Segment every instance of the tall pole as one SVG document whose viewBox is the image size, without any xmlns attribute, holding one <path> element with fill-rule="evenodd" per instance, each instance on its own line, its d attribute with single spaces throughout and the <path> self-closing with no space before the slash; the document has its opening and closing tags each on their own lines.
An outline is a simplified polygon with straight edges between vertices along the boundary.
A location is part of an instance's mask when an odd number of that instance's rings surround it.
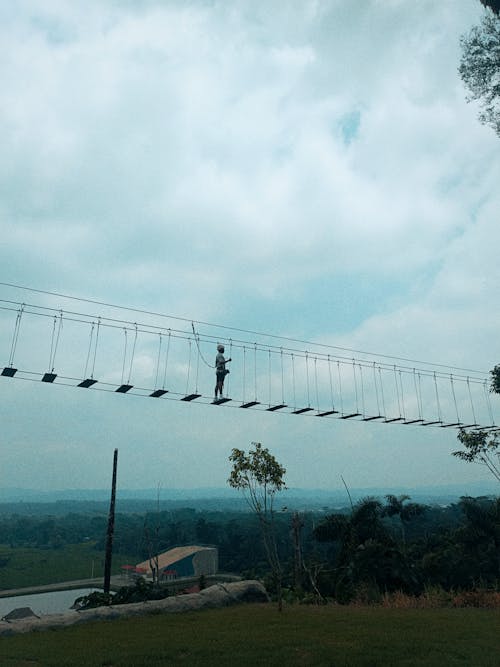
<svg viewBox="0 0 500 667">
<path fill-rule="evenodd" d="M 108 521 L 105 558 L 104 579 L 104 584 L 103 586 L 104 592 L 109 594 L 110 590 L 111 567 L 112 559 L 113 534 L 114 532 L 115 509 L 116 487 L 117 460 L 118 456 L 118 449 L 114 449 L 112 485 L 111 497 Z"/>
</svg>

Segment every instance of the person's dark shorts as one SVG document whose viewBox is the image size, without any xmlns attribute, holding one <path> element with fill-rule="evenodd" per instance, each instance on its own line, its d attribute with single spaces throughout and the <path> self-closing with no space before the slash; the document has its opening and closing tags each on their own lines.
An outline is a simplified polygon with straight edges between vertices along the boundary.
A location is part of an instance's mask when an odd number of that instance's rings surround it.
<svg viewBox="0 0 500 667">
<path fill-rule="evenodd" d="M 216 372 L 216 376 L 217 382 L 224 382 L 224 380 L 229 371 L 226 368 L 225 370 Z"/>
</svg>

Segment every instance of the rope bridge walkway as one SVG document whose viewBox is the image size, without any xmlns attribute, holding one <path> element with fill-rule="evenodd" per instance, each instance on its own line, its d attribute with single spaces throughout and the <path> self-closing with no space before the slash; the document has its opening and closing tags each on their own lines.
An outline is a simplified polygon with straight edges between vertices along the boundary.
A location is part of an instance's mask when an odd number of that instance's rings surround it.
<svg viewBox="0 0 500 667">
<path fill-rule="evenodd" d="M 491 401 L 487 373 L 373 354 L 206 323 L 93 301 L 51 294 L 100 306 L 100 314 L 57 308 L 46 305 L 0 299 L 0 366 L 2 379 L 28 380 L 165 400 L 177 400 L 312 417 L 430 427 L 476 429 L 498 431 Z M 231 357 L 231 373 L 226 377 L 224 397 L 214 400 L 216 345 L 225 344 L 227 358 Z M 125 317 L 125 311 L 141 315 L 141 323 Z M 29 289 L 45 295 L 52 293 Z"/>
</svg>

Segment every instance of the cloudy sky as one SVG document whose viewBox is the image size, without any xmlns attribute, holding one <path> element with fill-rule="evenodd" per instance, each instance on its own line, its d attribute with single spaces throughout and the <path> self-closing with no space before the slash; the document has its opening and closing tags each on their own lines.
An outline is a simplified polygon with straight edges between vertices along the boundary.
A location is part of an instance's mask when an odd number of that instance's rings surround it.
<svg viewBox="0 0 500 667">
<path fill-rule="evenodd" d="M 0 299 L 0 365 L 9 366 L 17 307 L 7 302 L 85 313 L 82 325 L 63 323 L 56 371 L 76 378 L 91 349 L 90 328 L 98 316 L 190 332 L 192 320 L 201 334 L 201 350 L 186 338 L 203 395 L 213 392 L 213 369 L 209 368 L 218 338 L 236 337 L 251 345 L 258 331 L 278 338 L 259 337 L 259 384 L 265 387 L 266 341 L 276 349 L 311 350 L 311 385 L 315 351 L 371 360 L 412 360 L 405 365 L 482 378 L 499 360 L 499 287 L 500 140 L 477 120 L 478 107 L 468 103 L 458 73 L 460 36 L 480 21 L 483 10 L 478 0 L 358 0 L 256 2 L 27 0 L 1 4 L 0 169 Z M 232 447 L 247 449 L 252 441 L 262 441 L 286 468 L 289 487 L 340 488 L 342 475 L 351 487 L 386 487 L 460 483 L 489 480 L 486 469 L 461 463 L 449 454 L 458 447 L 456 430 L 292 415 L 170 400 L 156 400 L 24 381 L 0 377 L 2 440 L 0 486 L 48 489 L 107 487 L 114 447 L 120 448 L 119 484 L 126 488 L 224 486 L 229 472 L 228 456 Z M 141 335 L 132 361 L 133 325 L 127 335 L 119 327 L 99 351 L 96 377 L 117 384 L 135 374 L 130 383 L 155 388 L 158 383 L 158 334 Z M 40 327 L 23 316 L 14 366 L 36 372 L 51 370 L 51 321 Z M 254 373 L 237 348 L 230 377 L 236 400 L 245 392 L 242 377 Z M 179 338 L 170 357 L 179 395 L 183 393 L 187 360 Z M 290 404 L 291 356 L 280 369 L 280 356 L 273 353 L 273 390 L 280 394 L 280 372 L 286 379 Z M 321 358 L 320 391 L 327 391 L 329 365 Z M 304 368 L 296 378 L 304 392 Z M 363 371 L 355 365 L 353 383 Z M 137 309 L 125 311 L 102 303 Z"/>
</svg>

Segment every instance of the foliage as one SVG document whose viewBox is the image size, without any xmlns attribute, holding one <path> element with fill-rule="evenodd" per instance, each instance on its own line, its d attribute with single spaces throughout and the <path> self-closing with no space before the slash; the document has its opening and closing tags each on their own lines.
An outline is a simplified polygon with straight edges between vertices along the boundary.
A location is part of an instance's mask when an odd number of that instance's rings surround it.
<svg viewBox="0 0 500 667">
<path fill-rule="evenodd" d="M 481 4 L 485 7 L 491 9 L 491 11 L 498 15 L 500 14 L 500 0 L 480 0 Z"/>
<path fill-rule="evenodd" d="M 380 590 L 394 590 L 403 586 L 406 590 L 415 590 L 417 583 L 403 548 L 399 547 L 388 526 L 382 519 L 393 512 L 395 498 L 391 496 L 391 502 L 385 508 L 381 502 L 373 498 L 366 498 L 355 505 L 350 515 L 332 514 L 316 527 L 315 535 L 319 541 L 334 541 L 340 544 L 335 561 L 335 569 L 331 591 L 339 602 L 345 603 L 359 596 L 364 596 L 368 590 L 370 598 L 375 598 L 380 594 Z M 402 512 L 403 498 L 400 502 Z"/>
<path fill-rule="evenodd" d="M 452 520 L 447 519 L 443 526 L 436 522 L 441 510 L 407 503 L 408 496 L 388 496 L 386 506 L 375 499 L 368 498 L 356 504 L 350 514 L 332 514 L 316 526 L 314 533 L 320 542 L 333 542 L 337 549 L 331 554 L 332 566 L 329 576 L 319 578 L 324 594 L 334 596 L 337 601 L 344 603 L 356 600 L 366 603 L 379 600 L 383 594 L 400 591 L 407 595 L 421 595 L 429 585 L 439 586 L 446 590 L 472 590 L 479 585 L 494 587 L 500 582 L 500 500 L 462 498 L 459 504 L 446 510 Z M 405 518 L 405 533 L 392 523 L 395 516 L 399 516 L 400 522 Z M 453 516 L 459 511 L 457 524 Z"/>
<path fill-rule="evenodd" d="M 254 449 L 249 450 L 248 456 L 243 450 L 233 448 L 229 459 L 233 465 L 228 482 L 231 487 L 244 492 L 250 506 L 260 518 L 265 519 L 272 513 L 275 494 L 286 487 L 284 480 L 286 469 L 281 466 L 267 448 L 263 448 L 261 443 L 252 443 Z"/>
<path fill-rule="evenodd" d="M 496 365 L 490 372 L 491 379 L 490 390 L 493 394 L 494 393 L 500 394 L 500 365 Z"/>
<path fill-rule="evenodd" d="M 285 488 L 284 476 L 286 472 L 285 468 L 281 466 L 267 448 L 263 448 L 261 443 L 252 443 L 253 448 L 247 453 L 234 447 L 229 459 L 233 466 L 227 483 L 232 487 L 243 492 L 249 505 L 258 517 L 267 559 L 276 585 L 279 609 L 282 610 L 282 568 L 279 554 L 274 515 L 274 506 L 275 494 Z"/>
<path fill-rule="evenodd" d="M 91 594 L 77 598 L 74 603 L 75 608 L 80 609 L 88 609 L 102 606 L 126 604 L 151 600 L 163 599 L 169 596 L 168 589 L 160 588 L 153 582 L 147 582 L 140 576 L 133 586 L 121 587 L 115 594 L 111 594 L 100 592 L 92 592 Z"/>
<path fill-rule="evenodd" d="M 382 499 L 366 499 L 352 510 L 347 508 L 330 513 L 300 512 L 300 546 L 303 576 L 297 578 L 296 542 L 293 533 L 294 515 L 280 511 L 274 513 L 274 532 L 281 565 L 282 583 L 287 599 L 319 601 L 330 598 L 346 603 L 353 599 L 378 601 L 387 593 L 399 591 L 408 596 L 420 596 L 434 586 L 449 591 L 497 590 L 500 582 L 499 536 L 500 508 L 496 498 L 466 498 L 447 506 L 415 506 L 407 496 L 389 496 Z M 220 571 L 263 580 L 271 593 L 278 594 L 276 579 L 268 562 L 260 522 L 254 512 L 200 511 L 184 508 L 174 511 L 151 512 L 146 516 L 135 513 L 117 515 L 115 535 L 116 552 L 113 559 L 114 572 L 119 572 L 121 565 L 138 563 L 148 558 L 149 546 L 143 535 L 144 521 L 160 525 L 159 542 L 162 550 L 181 544 L 210 544 L 218 546 Z M 92 540 L 50 549 L 53 534 L 80 539 L 84 536 L 104 534 L 106 523 L 86 515 L 52 516 L 51 530 L 46 532 L 47 517 L 0 516 L 0 534 L 8 543 L 0 546 L 0 589 L 11 588 L 102 576 L 103 550 Z"/>
<path fill-rule="evenodd" d="M 497 609 L 433 609 L 389 608 L 293 605 L 286 607 L 281 615 L 277 615 L 271 605 L 246 604 L 220 609 L 194 611 L 187 614 L 169 614 L 81 624 L 53 632 L 36 632 L 2 638 L 2 667 L 17 667 L 28 664 L 58 667 L 118 665 L 122 667 L 157 667 L 161 665 L 197 665 L 223 667 L 265 665 L 269 667 L 295 667 L 307 665 L 424 665 L 428 667 L 463 665 L 498 665 L 498 627 L 499 613 Z"/>
<path fill-rule="evenodd" d="M 466 450 L 459 450 L 451 453 L 463 461 L 484 464 L 497 480 L 500 481 L 500 444 L 498 432 L 489 433 L 485 430 L 468 431 L 464 429 L 460 429 L 457 438 L 463 445 Z"/>
<path fill-rule="evenodd" d="M 459 70 L 460 75 L 469 92 L 468 101 L 475 100 L 480 102 L 481 110 L 479 114 L 479 119 L 481 123 L 491 126 L 500 137 L 500 16 L 493 11 L 485 13 L 482 18 L 480 26 L 474 26 L 468 34 L 462 36 L 460 42 L 462 50 L 462 55 Z"/>
</svg>

